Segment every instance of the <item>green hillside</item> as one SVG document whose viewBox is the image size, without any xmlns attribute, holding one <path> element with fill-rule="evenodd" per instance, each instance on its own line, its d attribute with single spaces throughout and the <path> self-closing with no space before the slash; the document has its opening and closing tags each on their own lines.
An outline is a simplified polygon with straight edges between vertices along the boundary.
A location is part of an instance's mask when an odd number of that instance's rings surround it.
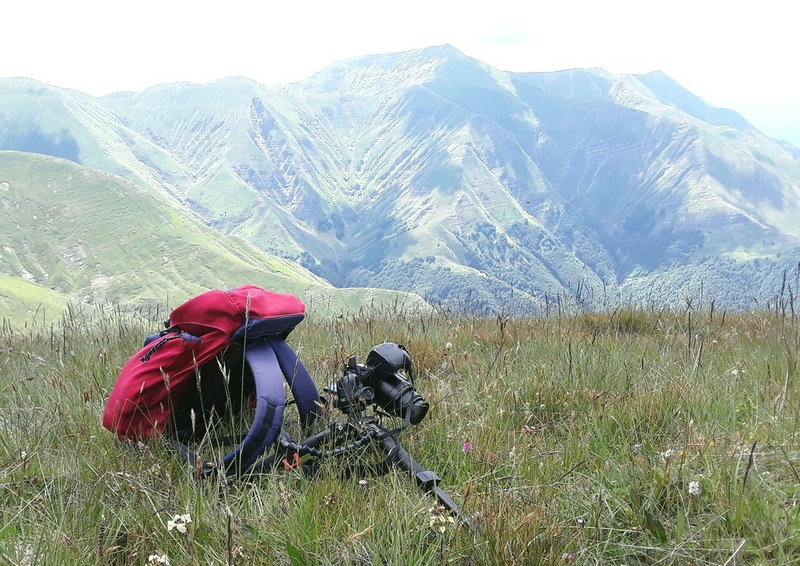
<svg viewBox="0 0 800 566">
<path fill-rule="evenodd" d="M 0 236 L 0 274 L 4 275 L 4 294 L 17 305 L 3 316 L 17 316 L 36 309 L 40 301 L 55 305 L 65 298 L 86 303 L 109 303 L 127 305 L 149 302 L 175 304 L 211 288 L 224 288 L 249 283 L 302 297 L 312 291 L 315 299 L 331 301 L 334 307 L 347 305 L 348 301 L 341 291 L 291 261 L 268 255 L 241 239 L 223 236 L 182 211 L 123 179 L 53 157 L 15 152 L 0 152 L 0 224 L 4 228 Z M 397 293 L 379 293 L 379 300 L 394 301 Z"/>
<path fill-rule="evenodd" d="M 16 277 L 0 274 L 0 318 L 4 324 L 23 327 L 29 324 L 37 325 L 54 319 L 63 313 L 66 308 L 68 300 L 65 296 L 53 290 L 26 281 Z"/>
<path fill-rule="evenodd" d="M 336 287 L 382 288 L 409 291 L 443 305 L 523 314 L 545 310 L 554 300 L 596 306 L 624 299 L 636 304 L 672 304 L 697 290 L 712 291 L 722 307 L 740 310 L 769 299 L 782 278 L 795 272 L 800 244 L 800 150 L 766 137 L 735 111 L 715 108 L 661 72 L 627 76 L 596 69 L 519 73 L 503 72 L 445 45 L 341 61 L 298 83 L 271 88 L 242 77 L 230 77 L 207 84 L 176 83 L 96 98 L 25 79 L 0 79 L 0 148 L 53 155 L 123 178 L 167 204 L 153 238 L 187 258 L 191 266 L 163 260 L 154 246 L 152 257 L 118 250 L 103 257 L 112 263 L 91 263 L 82 242 L 58 240 L 52 256 L 71 260 L 78 274 L 49 262 L 46 277 L 21 242 L 11 248 L 10 273 L 58 290 L 76 284 L 90 300 L 104 295 L 104 281 L 126 263 L 138 274 L 137 289 L 150 282 L 159 289 L 180 270 L 197 289 L 203 263 L 182 251 L 194 238 L 171 226 L 177 210 L 230 238 L 229 243 L 191 227 L 200 240 L 236 250 L 234 266 L 254 248 L 304 266 L 301 281 L 315 275 Z M 130 218 L 133 213 L 120 204 L 114 212 Z M 173 275 L 141 274 L 163 270 Z"/>
</svg>

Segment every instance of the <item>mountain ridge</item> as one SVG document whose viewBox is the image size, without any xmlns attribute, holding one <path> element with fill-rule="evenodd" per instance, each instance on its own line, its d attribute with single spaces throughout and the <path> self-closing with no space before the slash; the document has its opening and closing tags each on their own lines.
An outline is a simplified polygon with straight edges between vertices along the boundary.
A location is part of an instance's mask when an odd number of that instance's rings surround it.
<svg viewBox="0 0 800 566">
<path fill-rule="evenodd" d="M 793 265 L 792 255 L 800 246 L 800 166 L 796 148 L 767 138 L 736 112 L 710 106 L 664 74 L 614 75 L 605 71 L 578 69 L 548 73 L 503 73 L 447 45 L 339 62 L 299 82 L 271 89 L 242 77 L 230 77 L 204 85 L 178 84 L 81 101 L 84 106 L 100 105 L 105 122 L 86 122 L 78 137 L 85 164 L 126 177 L 176 206 L 185 207 L 221 233 L 245 239 L 266 252 L 297 261 L 337 287 L 367 286 L 411 290 L 435 302 L 472 301 L 476 307 L 496 309 L 512 303 L 522 311 L 534 310 L 553 297 L 590 293 L 594 302 L 624 295 L 636 300 L 649 300 L 653 280 L 671 281 L 673 298 L 713 265 L 724 270 L 707 289 L 723 295 L 730 306 L 741 308 L 755 295 L 766 296 Z M 8 89 L 0 81 L 0 117 L 7 115 Z M 63 121 L 60 127 L 70 135 L 75 124 Z M 28 112 L 29 129 L 42 127 Z M 0 134 L 0 149 L 11 143 Z M 28 98 L 34 108 L 42 100 Z"/>
</svg>

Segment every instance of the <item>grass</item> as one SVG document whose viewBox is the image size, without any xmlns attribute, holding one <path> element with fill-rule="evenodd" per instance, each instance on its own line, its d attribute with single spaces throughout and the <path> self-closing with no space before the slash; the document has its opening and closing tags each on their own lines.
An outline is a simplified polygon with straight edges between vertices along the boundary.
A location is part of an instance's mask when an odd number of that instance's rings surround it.
<svg viewBox="0 0 800 566">
<path fill-rule="evenodd" d="M 50 289 L 26 281 L 22 279 L 0 274 L 0 306 L 9 325 L 21 326 L 46 324 L 50 320 L 57 320 L 66 309 L 67 299 L 59 293 Z"/>
<path fill-rule="evenodd" d="M 770 312 L 738 313 L 701 312 L 687 308 L 679 312 L 626 310 L 528 319 L 486 318 L 442 312 L 414 316 L 392 311 L 327 320 L 306 319 L 289 339 L 321 387 L 339 377 L 342 360 L 352 352 L 364 358 L 371 347 L 386 340 L 405 344 L 418 368 L 417 390 L 432 404 L 426 420 L 397 438 L 419 463 L 443 477 L 442 487 L 477 521 L 478 530 L 445 525 L 444 533 L 430 527 L 432 500 L 403 471 L 346 480 L 337 477 L 335 462 L 325 462 L 329 472 L 313 480 L 293 471 L 254 476 L 227 485 L 215 480 L 200 481 L 162 442 L 124 446 L 99 424 L 102 409 L 120 368 L 158 323 L 116 311 L 71 308 L 58 322 L 16 330 L 5 324 L 0 335 L 0 564 L 146 564 L 151 556 L 168 556 L 171 564 L 790 564 L 800 556 L 800 475 L 798 371 L 800 326 L 794 317 Z M 185 534 L 168 528 L 168 521 L 185 512 L 192 517 Z"/>
</svg>

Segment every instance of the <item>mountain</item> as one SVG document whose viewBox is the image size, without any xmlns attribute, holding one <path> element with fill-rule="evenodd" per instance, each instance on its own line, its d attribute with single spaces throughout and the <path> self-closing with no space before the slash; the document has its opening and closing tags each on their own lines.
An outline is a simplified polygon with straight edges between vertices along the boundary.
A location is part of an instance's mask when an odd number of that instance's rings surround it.
<svg viewBox="0 0 800 566">
<path fill-rule="evenodd" d="M 71 299 L 77 302 L 126 304 L 179 302 L 211 288 L 229 288 L 246 282 L 302 297 L 307 303 L 316 302 L 318 308 L 357 306 L 356 299 L 383 301 L 407 300 L 418 306 L 420 299 L 399 297 L 396 293 L 338 290 L 292 261 L 266 254 L 248 242 L 233 236 L 225 236 L 204 225 L 185 210 L 169 205 L 127 180 L 62 159 L 30 153 L 0 151 L 0 219 L 4 230 L 0 234 L 0 303 L 4 308 L 4 316 L 19 321 L 35 314 L 40 305 L 57 312 Z"/>
<path fill-rule="evenodd" d="M 400 53 L 365 57 L 337 63 L 300 82 L 273 89 L 237 76 L 202 85 L 182 83 L 97 98 L 24 80 L 0 80 L 0 149 L 46 152 L 128 179 L 167 207 L 187 210 L 224 236 L 248 241 L 263 252 L 298 262 L 336 287 L 375 287 L 414 292 L 432 301 L 495 310 L 532 310 L 562 298 L 588 305 L 625 300 L 673 304 L 699 292 L 723 306 L 741 308 L 757 300 L 773 300 L 787 276 L 796 277 L 800 242 L 800 149 L 764 136 L 735 111 L 710 106 L 664 74 L 614 75 L 599 69 L 576 69 L 550 73 L 503 73 L 446 45 Z"/>
</svg>

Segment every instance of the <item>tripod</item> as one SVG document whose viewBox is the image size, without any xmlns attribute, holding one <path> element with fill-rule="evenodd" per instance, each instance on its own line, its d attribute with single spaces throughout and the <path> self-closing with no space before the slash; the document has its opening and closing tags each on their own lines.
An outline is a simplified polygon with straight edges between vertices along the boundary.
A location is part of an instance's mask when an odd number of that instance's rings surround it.
<svg viewBox="0 0 800 566">
<path fill-rule="evenodd" d="M 420 488 L 435 497 L 441 505 L 463 524 L 473 528 L 473 521 L 440 486 L 440 477 L 414 460 L 395 438 L 396 433 L 420 422 L 428 412 L 429 406 L 414 389 L 411 357 L 403 346 L 387 342 L 372 348 L 365 364 L 358 364 L 354 355 L 347 360 L 342 378 L 323 389 L 331 398 L 319 397 L 316 391 L 294 390 L 295 378 L 290 379 L 303 426 L 307 427 L 322 416 L 317 408 L 330 407 L 349 417 L 345 423 L 329 419 L 327 427 L 299 442 L 295 441 L 282 425 L 284 406 L 274 400 L 264 402 L 260 416 L 256 405 L 257 416 L 251 431 L 237 450 L 223 459 L 225 475 L 235 476 L 247 471 L 256 473 L 274 470 L 282 465 L 287 469 L 298 468 L 309 476 L 320 472 L 322 461 L 331 457 L 343 461 L 342 476 L 369 473 L 386 473 L 396 467 L 412 475 Z M 255 443 L 244 454 L 242 449 L 253 430 L 262 431 L 270 425 L 275 432 L 274 451 L 270 456 L 261 457 L 267 445 Z M 214 464 L 204 462 L 184 443 L 177 441 L 173 444 L 191 463 L 205 474 L 213 473 L 217 468 Z M 376 465 L 366 466 L 351 455 L 371 447 L 382 455 L 383 461 Z M 393 431 L 383 427 L 380 420 L 384 417 L 399 419 L 403 424 Z M 292 369 L 308 374 L 296 358 Z M 304 382 L 304 388 L 315 389 L 310 376 Z M 280 408 L 280 421 L 270 417 Z M 283 399 L 282 383 L 277 398 Z M 255 360 L 270 368 L 265 360 Z M 258 363 L 249 366 L 260 368 Z"/>
<path fill-rule="evenodd" d="M 398 431 L 391 431 L 380 425 L 376 419 L 370 417 L 362 420 L 357 427 L 352 421 L 346 425 L 333 424 L 298 443 L 291 440 L 288 434 L 284 433 L 280 439 L 276 453 L 258 462 L 251 470 L 257 472 L 275 468 L 283 464 L 286 469 L 300 468 L 306 473 L 313 475 L 318 469 L 319 465 L 315 460 L 330 457 L 339 457 L 370 446 L 376 447 L 383 453 L 384 459 L 378 466 L 369 466 L 370 472 L 387 473 L 393 466 L 413 475 L 418 487 L 434 496 L 442 506 L 459 519 L 462 524 L 474 529 L 472 517 L 460 509 L 456 502 L 439 486 L 440 478 L 435 472 L 426 469 L 412 458 L 393 435 Z M 363 466 L 347 465 L 344 476 L 351 476 L 363 470 Z M 307 462 L 301 461 L 304 456 L 311 456 L 313 461 Z M 328 448 L 319 448 L 328 443 Z"/>
</svg>

